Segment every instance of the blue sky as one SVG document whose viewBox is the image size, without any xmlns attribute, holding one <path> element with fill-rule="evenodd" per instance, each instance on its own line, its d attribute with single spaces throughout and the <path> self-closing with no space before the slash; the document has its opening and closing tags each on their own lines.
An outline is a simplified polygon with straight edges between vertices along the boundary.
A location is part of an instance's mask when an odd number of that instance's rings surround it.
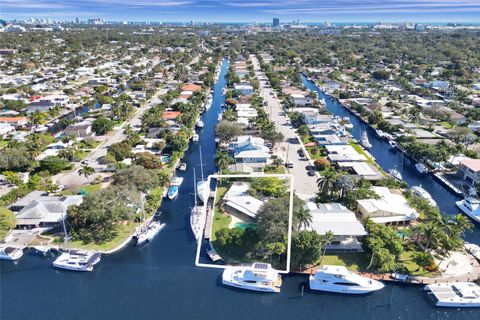
<svg viewBox="0 0 480 320">
<path fill-rule="evenodd" d="M 212 22 L 270 22 L 273 17 L 278 17 L 284 22 L 298 19 L 303 22 L 342 21 L 367 22 L 378 21 L 412 21 L 435 22 L 480 22 L 480 0 L 322 0 L 216 0 L 0 0 L 0 16 L 4 19 L 48 18 L 59 20 L 71 20 L 77 17 L 83 19 L 98 17 L 108 20 L 149 21 L 191 21 L 189 20 Z"/>
</svg>

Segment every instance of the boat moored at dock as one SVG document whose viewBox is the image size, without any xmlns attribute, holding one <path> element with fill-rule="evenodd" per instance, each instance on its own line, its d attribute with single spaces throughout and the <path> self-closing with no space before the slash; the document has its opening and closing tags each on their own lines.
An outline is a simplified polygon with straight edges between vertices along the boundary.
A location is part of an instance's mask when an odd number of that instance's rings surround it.
<svg viewBox="0 0 480 320">
<path fill-rule="evenodd" d="M 159 232 L 164 228 L 166 224 L 164 222 L 163 224 L 158 221 L 153 221 L 147 226 L 141 230 L 137 236 L 137 245 L 141 245 L 146 243 L 152 241 Z"/>
<path fill-rule="evenodd" d="M 369 141 L 368 136 L 366 130 L 362 131 L 360 143 L 365 149 L 369 149 L 373 146 L 372 145 Z"/>
<path fill-rule="evenodd" d="M 462 200 L 458 201 L 455 203 L 458 208 L 465 214 L 471 218 L 473 220 L 479 223 L 480 223 L 480 201 L 477 197 L 477 193 L 475 188 L 471 188 L 470 191 L 466 197 Z"/>
<path fill-rule="evenodd" d="M 173 177 L 171 181 L 170 186 L 167 193 L 167 197 L 171 200 L 175 199 L 178 195 L 179 191 L 179 187 L 180 187 L 183 181 L 183 178 L 181 177 Z"/>
<path fill-rule="evenodd" d="M 430 194 L 420 185 L 418 186 L 414 186 L 410 188 L 414 195 L 419 197 L 428 201 L 428 203 L 432 206 L 437 206 L 437 204 Z"/>
<path fill-rule="evenodd" d="M 310 289 L 314 290 L 338 293 L 353 294 L 365 294 L 383 289 L 384 284 L 376 280 L 367 278 L 354 273 L 350 271 L 344 266 L 332 266 L 326 265 L 321 269 L 317 270 L 314 275 L 309 276 L 309 281 Z"/>
<path fill-rule="evenodd" d="M 400 172 L 395 168 L 391 168 L 393 169 L 389 169 L 388 171 L 391 176 L 399 180 L 402 180 L 402 176 Z"/>
<path fill-rule="evenodd" d="M 457 308 L 462 307 L 480 307 L 480 286 L 472 282 L 456 282 L 454 283 L 438 283 L 425 286 L 424 290 L 427 291 L 428 295 L 433 301 L 434 304 L 439 307 L 453 307 Z"/>
<path fill-rule="evenodd" d="M 91 272 L 94 266 L 99 262 L 101 258 L 101 252 L 78 250 L 74 250 L 61 253 L 55 260 L 52 264 L 54 267 L 67 270 L 76 271 L 87 272 Z"/>
<path fill-rule="evenodd" d="M 8 260 L 12 261 L 20 259 L 23 255 L 23 250 L 18 248 L 6 246 L 1 246 L 0 249 L 0 260 Z"/>
<path fill-rule="evenodd" d="M 427 173 L 428 173 L 428 169 L 424 164 L 419 162 L 415 164 L 415 167 L 418 172 L 422 174 Z"/>
<path fill-rule="evenodd" d="M 255 291 L 275 293 L 279 293 L 282 282 L 281 277 L 278 273 L 278 271 L 272 268 L 270 264 L 264 263 L 256 262 L 249 266 L 227 267 L 224 271 L 222 277 L 222 282 L 224 285 Z"/>
</svg>

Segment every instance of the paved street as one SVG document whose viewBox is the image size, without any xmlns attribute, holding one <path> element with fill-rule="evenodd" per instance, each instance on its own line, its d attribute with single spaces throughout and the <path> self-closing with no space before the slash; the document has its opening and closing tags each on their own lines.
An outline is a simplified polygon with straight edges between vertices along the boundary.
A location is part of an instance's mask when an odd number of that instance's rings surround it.
<svg viewBox="0 0 480 320">
<path fill-rule="evenodd" d="M 125 139 L 124 128 L 129 124 L 132 128 L 135 126 L 141 124 L 141 118 L 144 112 L 161 101 L 159 97 L 165 94 L 169 90 L 165 89 L 160 89 L 152 99 L 139 109 L 135 113 L 130 119 L 126 121 L 120 126 L 116 128 L 106 136 L 102 137 L 105 140 L 87 156 L 83 161 L 88 161 L 89 165 L 97 170 L 105 166 L 104 165 L 100 165 L 97 160 L 106 154 L 109 146 L 115 143 L 120 142 Z M 74 163 L 74 169 L 66 173 L 61 173 L 53 177 L 52 180 L 59 185 L 63 185 L 67 186 L 88 184 L 88 180 L 84 177 L 78 174 L 78 170 L 82 164 L 78 163 Z M 91 176 L 90 180 L 94 178 Z M 97 174 L 93 176 L 99 175 Z"/>
<path fill-rule="evenodd" d="M 286 125 L 288 118 L 284 113 L 280 103 L 276 97 L 272 88 L 265 87 L 266 81 L 260 80 L 260 94 L 267 103 L 266 109 L 273 121 L 275 121 L 278 131 L 282 133 L 285 138 L 283 142 L 277 145 L 280 157 L 285 160 L 293 163 L 293 168 L 287 169 L 294 177 L 294 181 L 296 193 L 299 197 L 306 199 L 314 197 L 317 192 L 317 176 L 308 176 L 306 166 L 312 165 L 307 159 L 301 159 L 297 152 L 300 148 L 304 149 L 303 145 L 299 142 L 295 129 L 290 125 Z M 261 71 L 259 61 L 255 56 L 251 56 L 257 78 L 264 76 L 264 73 Z"/>
</svg>

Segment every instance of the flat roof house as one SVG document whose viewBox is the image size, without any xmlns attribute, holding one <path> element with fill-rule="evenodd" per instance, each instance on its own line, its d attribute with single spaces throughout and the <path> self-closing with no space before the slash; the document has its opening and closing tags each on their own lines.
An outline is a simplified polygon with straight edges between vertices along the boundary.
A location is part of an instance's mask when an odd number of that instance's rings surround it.
<svg viewBox="0 0 480 320">
<path fill-rule="evenodd" d="M 469 184 L 469 185 L 474 186 L 476 185 L 480 176 L 480 159 L 465 158 L 461 160 L 460 159 L 459 166 L 457 171 L 457 175 Z"/>
<path fill-rule="evenodd" d="M 356 218 L 355 213 L 350 210 L 341 204 L 337 203 L 328 203 L 324 204 L 318 204 L 316 208 L 311 208 L 310 211 L 312 217 L 312 221 L 307 229 L 315 231 L 321 235 L 323 235 L 330 230 L 334 235 L 334 241 L 327 246 L 327 250 L 342 251 L 363 251 L 359 238 L 367 235 L 367 232 L 361 222 Z"/>
<path fill-rule="evenodd" d="M 223 205 L 226 211 L 232 214 L 240 213 L 254 220 L 258 212 L 264 203 L 264 202 L 260 200 L 255 198 L 248 194 L 248 190 L 250 189 L 250 185 L 245 182 L 234 182 L 223 198 Z"/>
<path fill-rule="evenodd" d="M 358 210 L 364 218 L 366 217 L 370 217 L 374 223 L 400 225 L 407 224 L 412 221 L 417 219 L 419 215 L 417 211 L 413 208 L 410 205 L 403 195 L 399 192 L 392 192 L 389 188 L 373 186 L 371 188 L 381 199 L 365 199 L 357 200 Z"/>
</svg>

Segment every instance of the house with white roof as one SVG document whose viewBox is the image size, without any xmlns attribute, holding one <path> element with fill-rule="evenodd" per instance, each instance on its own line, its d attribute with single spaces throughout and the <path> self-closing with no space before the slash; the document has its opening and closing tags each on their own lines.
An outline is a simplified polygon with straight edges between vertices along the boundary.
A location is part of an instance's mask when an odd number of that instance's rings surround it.
<svg viewBox="0 0 480 320">
<path fill-rule="evenodd" d="M 248 190 L 250 189 L 250 185 L 245 182 L 238 182 L 234 182 L 223 198 L 223 206 L 225 210 L 231 214 L 237 214 L 239 213 L 245 215 L 251 219 L 255 219 L 258 212 L 263 205 L 264 201 L 258 199 L 248 194 Z"/>
<path fill-rule="evenodd" d="M 253 86 L 248 84 L 237 84 L 234 86 L 234 90 L 238 91 L 243 95 L 249 96 L 253 94 L 254 90 Z"/>
<path fill-rule="evenodd" d="M 363 155 L 358 153 L 352 146 L 347 144 L 348 145 L 326 145 L 325 148 L 327 149 L 329 161 L 334 162 L 345 162 L 343 161 L 352 162 L 363 162 L 368 159 Z"/>
<path fill-rule="evenodd" d="M 258 164 L 265 165 L 270 156 L 269 152 L 269 148 L 265 146 L 264 140 L 262 138 L 251 136 L 239 136 L 235 141 L 230 144 L 230 146 L 233 150 L 233 155 L 236 163 L 243 163 Z"/>
<path fill-rule="evenodd" d="M 327 246 L 326 250 L 341 251 L 355 251 L 362 252 L 363 250 L 359 238 L 367 235 L 367 232 L 361 222 L 356 218 L 356 214 L 341 204 L 337 203 L 325 203 L 327 204 L 309 205 L 312 221 L 306 229 L 316 231 L 318 234 L 323 235 L 328 231 L 332 232 L 334 236 L 334 240 Z"/>
<path fill-rule="evenodd" d="M 357 200 L 358 210 L 364 218 L 369 217 L 373 222 L 381 224 L 403 225 L 415 220 L 420 216 L 414 208 L 412 208 L 406 199 L 398 189 L 393 191 L 386 187 L 371 186 L 371 189 L 381 198 L 377 199 L 365 199 Z"/>
<path fill-rule="evenodd" d="M 10 206 L 10 209 L 14 212 L 17 222 L 17 228 L 24 229 L 28 229 L 42 227 L 52 227 L 59 224 L 66 215 L 68 207 L 82 203 L 83 197 L 79 195 L 69 196 L 49 196 L 42 191 L 33 191 Z"/>
</svg>

